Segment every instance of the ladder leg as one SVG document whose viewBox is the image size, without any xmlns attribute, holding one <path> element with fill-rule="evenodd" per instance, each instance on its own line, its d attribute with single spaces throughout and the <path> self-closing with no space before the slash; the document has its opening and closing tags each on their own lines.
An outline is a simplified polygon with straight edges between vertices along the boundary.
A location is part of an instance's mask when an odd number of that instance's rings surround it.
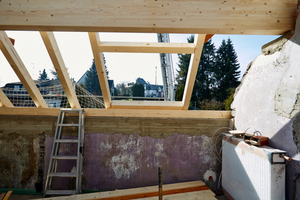
<svg viewBox="0 0 300 200">
<path fill-rule="evenodd" d="M 53 144 L 51 154 L 49 166 L 46 180 L 45 184 L 44 193 L 44 198 L 46 195 L 46 193 L 50 186 L 52 182 L 52 177 L 49 178 L 49 176 L 53 169 L 53 163 L 54 165 L 52 157 L 53 156 L 56 144 L 55 142 L 57 134 L 57 132 L 59 128 L 59 126 L 58 125 L 61 117 L 61 113 L 62 113 L 60 109 L 59 113 L 56 127 L 55 135 L 54 137 Z"/>
</svg>

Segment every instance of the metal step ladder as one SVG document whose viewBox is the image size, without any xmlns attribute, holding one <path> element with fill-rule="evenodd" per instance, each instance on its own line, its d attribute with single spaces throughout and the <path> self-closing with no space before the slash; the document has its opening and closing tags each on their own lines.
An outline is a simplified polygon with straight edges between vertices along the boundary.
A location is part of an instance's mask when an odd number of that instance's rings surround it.
<svg viewBox="0 0 300 200">
<path fill-rule="evenodd" d="M 61 109 L 59 112 L 56 129 L 53 144 L 51 156 L 45 185 L 44 193 L 44 197 L 47 195 L 68 195 L 77 194 L 81 193 L 82 187 L 82 177 L 83 155 L 84 133 L 84 109 Z M 51 190 L 52 182 L 53 177 L 72 177 L 76 178 L 76 190 Z M 72 172 L 57 172 L 58 160 L 76 160 L 76 173 Z M 77 143 L 77 156 L 65 156 L 59 155 L 59 148 L 62 143 Z M 78 127 L 78 139 L 62 139 L 62 133 L 63 127 Z M 64 123 L 67 114 L 74 114 L 78 115 L 78 124 L 68 124 Z"/>
</svg>

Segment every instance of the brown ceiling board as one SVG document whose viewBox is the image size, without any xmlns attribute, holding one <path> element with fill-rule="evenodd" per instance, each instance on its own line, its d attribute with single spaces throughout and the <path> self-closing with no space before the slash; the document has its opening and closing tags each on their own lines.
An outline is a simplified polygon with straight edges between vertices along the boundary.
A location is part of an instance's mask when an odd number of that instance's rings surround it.
<svg viewBox="0 0 300 200">
<path fill-rule="evenodd" d="M 96 67 L 98 75 L 100 85 L 104 102 L 106 108 L 111 108 L 111 98 L 109 86 L 106 73 L 104 60 L 103 58 L 103 54 L 101 51 L 100 53 L 98 47 L 100 43 L 100 41 L 99 34 L 94 32 L 88 32 L 89 36 L 93 54 Z"/>
<path fill-rule="evenodd" d="M 42 38 L 46 47 L 53 64 L 58 76 L 66 95 L 70 103 L 71 108 L 80 108 L 80 105 L 77 98 L 74 87 L 73 87 L 66 67 L 59 49 L 58 45 L 54 36 L 53 32 L 40 32 Z"/>
<path fill-rule="evenodd" d="M 228 0 L 224 1 L 216 0 L 158 0 L 160 1 L 148 0 L 141 1 L 133 0 L 103 0 L 99 1 L 95 0 L 84 1 L 80 0 L 54 0 L 45 2 L 37 0 L 24 1 L 22 0 L 2 0 L 0 3 L 0 30 L 29 30 L 52 31 L 77 31 L 100 32 L 128 32 L 183 33 L 214 34 L 255 34 L 259 35 L 268 34 L 273 35 L 282 34 L 294 28 L 295 20 L 295 14 L 297 7 L 297 0 L 277 0 L 267 1 L 255 0 L 251 1 L 239 0 Z"/>
<path fill-rule="evenodd" d="M 10 100 L 9 100 L 5 94 L 0 87 L 0 107 L 14 107 Z"/>
<path fill-rule="evenodd" d="M 30 75 L 28 71 L 22 61 L 14 47 L 12 43 L 7 35 L 4 31 L 0 31 L 0 48 L 2 51 L 7 60 L 18 77 L 22 83 L 28 93 L 37 107 L 47 108 L 48 107 L 46 103 L 36 85 Z"/>
<path fill-rule="evenodd" d="M 191 57 L 188 70 L 185 87 L 183 97 L 182 99 L 183 103 L 183 110 L 187 110 L 189 105 L 193 89 L 196 76 L 198 69 L 199 64 L 202 52 L 204 42 L 205 42 L 206 35 L 203 34 L 199 35 L 195 35 L 194 43 L 196 44 L 195 53 L 191 55 Z"/>
</svg>

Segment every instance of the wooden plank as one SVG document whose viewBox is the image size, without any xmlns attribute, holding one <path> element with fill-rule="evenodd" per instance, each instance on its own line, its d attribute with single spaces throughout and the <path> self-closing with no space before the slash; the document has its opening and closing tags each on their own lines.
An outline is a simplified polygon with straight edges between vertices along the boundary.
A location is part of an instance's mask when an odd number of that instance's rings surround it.
<svg viewBox="0 0 300 200">
<path fill-rule="evenodd" d="M 0 87 L 0 107 L 14 107 L 14 106 L 2 90 Z"/>
<path fill-rule="evenodd" d="M 8 200 L 11 195 L 13 191 L 11 190 L 12 191 L 8 191 L 4 197 L 3 200 Z"/>
<path fill-rule="evenodd" d="M 46 47 L 53 64 L 58 76 L 66 95 L 69 101 L 71 108 L 81 108 L 75 92 L 75 90 L 70 79 L 67 69 L 64 62 L 57 43 L 55 38 L 53 32 L 40 32 L 42 38 Z"/>
<path fill-rule="evenodd" d="M 78 200 L 85 199 L 104 199 L 108 200 L 119 199 L 128 199 L 128 195 L 132 200 L 132 198 L 136 198 L 135 195 L 139 196 L 142 195 L 150 195 L 153 193 L 158 194 L 158 186 L 147 186 L 149 187 L 144 187 L 128 189 L 104 192 L 85 194 L 76 195 L 68 197 L 57 197 L 57 200 L 61 200 L 66 199 L 70 200 L 74 199 Z M 182 191 L 195 190 L 195 188 L 199 190 L 209 190 L 209 189 L 205 184 L 204 182 L 200 181 L 190 181 L 192 182 L 187 182 L 171 184 L 166 184 L 163 186 L 163 190 L 167 193 L 171 193 L 171 191 Z M 139 198 L 141 197 L 136 197 Z"/>
<path fill-rule="evenodd" d="M 182 102 L 177 101 L 126 101 L 116 100 L 112 100 L 111 108 L 114 109 L 144 109 L 163 110 L 182 110 Z"/>
<path fill-rule="evenodd" d="M 210 190 L 201 190 L 203 191 L 198 191 L 183 193 L 179 193 L 175 194 L 165 195 L 163 196 L 163 200 L 181 200 L 185 199 L 196 200 L 217 200 L 214 196 L 216 195 Z M 146 198 L 141 198 L 135 200 L 157 200 L 157 197 L 150 197 Z"/>
<path fill-rule="evenodd" d="M 89 32 L 89 36 L 92 49 L 95 63 L 98 75 L 100 85 L 106 109 L 111 108 L 111 96 L 108 82 L 104 63 L 103 56 L 102 52 L 99 52 L 98 47 L 98 46 L 100 43 L 100 41 L 99 34 L 94 32 Z"/>
<path fill-rule="evenodd" d="M 196 44 L 195 53 L 191 55 L 188 71 L 183 97 L 183 109 L 186 110 L 188 109 L 191 97 L 193 90 L 195 80 L 198 69 L 199 64 L 202 52 L 204 41 L 205 43 L 205 39 L 206 35 L 195 35 L 194 43 Z"/>
<path fill-rule="evenodd" d="M 143 1 L 129 0 L 124 1 L 120 0 L 104 0 L 100 1 L 94 0 L 87 2 L 79 0 L 53 0 L 49 2 L 34 0 L 27 1 L 19 0 L 6 0 L 0 2 L 0 30 L 28 30 L 51 31 L 77 31 L 100 32 L 144 32 L 167 33 L 187 33 L 210 34 L 260 34 L 276 35 L 281 34 L 294 29 L 295 19 L 295 13 L 297 9 L 297 0 L 279 0 L 265 1 L 255 0 L 251 1 L 239 0 L 228 0 L 224 1 L 214 0 L 199 1 L 189 0 L 181 0 L 175 1 L 163 0 L 157 1 L 147 0 Z"/>
<path fill-rule="evenodd" d="M 123 52 L 144 53 L 175 53 L 188 54 L 192 54 L 194 53 L 195 45 L 191 43 L 152 43 L 132 42 L 101 42 L 99 45 L 99 51 L 102 52 Z"/>
<path fill-rule="evenodd" d="M 37 108 L 43 107 L 41 108 L 46 108 L 48 107 L 46 103 L 36 85 L 32 79 L 30 75 L 22 61 L 14 47 L 7 35 L 4 31 L 0 31 L 0 48 L 2 51 L 7 60 L 10 64 L 12 68 L 13 69 L 25 88 L 35 104 Z"/>
<path fill-rule="evenodd" d="M 0 200 L 4 200 L 3 199 L 6 194 L 7 193 L 1 193 L 0 196 Z"/>
<path fill-rule="evenodd" d="M 129 109 L 85 109 L 85 116 L 98 117 L 121 117 L 154 118 L 188 118 L 193 119 L 191 118 L 198 119 L 232 119 L 231 111 L 207 111 L 185 110 L 151 110 Z M 59 108 L 50 108 L 46 109 L 38 108 L 40 109 L 34 108 L 25 108 L 15 107 L 11 108 L 5 107 L 0 107 L 0 115 L 29 115 L 52 116 L 57 116 L 59 112 Z"/>
<path fill-rule="evenodd" d="M 157 199 L 159 194 L 158 191 L 155 191 L 151 192 L 143 192 L 139 194 L 129 194 L 127 193 L 123 195 L 123 194 L 118 195 L 111 197 L 106 197 L 102 198 L 101 196 L 100 198 L 94 197 L 90 199 L 97 200 L 125 200 L 150 198 L 150 199 L 153 198 Z M 178 194 L 182 193 L 187 194 L 190 192 L 199 191 L 203 191 L 210 190 L 209 187 L 205 186 L 200 186 L 202 187 L 194 187 L 182 189 L 166 190 L 165 187 L 163 192 L 162 190 L 162 195 L 171 196 L 174 194 Z M 123 190 L 124 193 L 128 191 L 124 190 Z"/>
</svg>

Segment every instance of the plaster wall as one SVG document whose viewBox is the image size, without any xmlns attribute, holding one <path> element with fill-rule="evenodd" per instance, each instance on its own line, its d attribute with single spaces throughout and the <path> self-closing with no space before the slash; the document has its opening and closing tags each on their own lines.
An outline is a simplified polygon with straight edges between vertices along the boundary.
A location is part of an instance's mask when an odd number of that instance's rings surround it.
<svg viewBox="0 0 300 200">
<path fill-rule="evenodd" d="M 213 145 L 211 136 L 219 127 L 227 127 L 231 124 L 229 119 L 162 119 L 124 118 L 86 117 L 85 122 L 85 141 L 83 170 L 84 170 L 83 189 L 107 190 L 147 186 L 157 184 L 157 174 L 158 166 L 163 166 L 163 178 L 165 184 L 185 181 L 202 180 L 207 183 L 210 175 L 214 178 L 213 189 L 217 189 L 217 181 L 221 166 L 212 153 Z M 35 189 L 43 185 L 48 167 L 57 117 L 11 116 L 0 116 L 0 138 L 1 160 L 6 162 L 0 162 L 0 188 L 12 188 Z M 76 181 L 70 179 L 56 179 L 53 185 L 60 189 L 73 187 Z M 74 170 L 75 163 L 68 161 L 61 161 L 58 171 L 69 171 Z M 73 144 L 63 144 L 60 153 L 66 155 L 73 155 L 69 152 L 74 152 L 77 146 Z M 64 132 L 68 138 L 75 137 L 77 129 L 66 128 Z M 76 118 L 69 118 L 68 123 L 74 122 Z"/>
<path fill-rule="evenodd" d="M 263 47 L 262 54 L 250 63 L 248 69 L 243 78 L 241 84 L 237 89 L 232 106 L 233 111 L 235 118 L 235 125 L 237 129 L 245 131 L 247 128 L 249 132 L 256 130 L 262 133 L 262 135 L 270 137 L 269 145 L 275 148 L 286 150 L 293 160 L 287 164 L 286 181 L 286 191 L 287 199 L 292 199 L 296 195 L 296 199 L 300 199 L 300 179 L 296 183 L 297 187 L 296 194 L 294 193 L 294 180 L 297 174 L 300 173 L 300 156 L 299 151 L 300 145 L 298 142 L 300 138 L 300 117 L 299 113 L 300 109 L 300 18 L 298 17 L 294 35 L 290 39 L 288 34 L 277 40 Z"/>
</svg>

